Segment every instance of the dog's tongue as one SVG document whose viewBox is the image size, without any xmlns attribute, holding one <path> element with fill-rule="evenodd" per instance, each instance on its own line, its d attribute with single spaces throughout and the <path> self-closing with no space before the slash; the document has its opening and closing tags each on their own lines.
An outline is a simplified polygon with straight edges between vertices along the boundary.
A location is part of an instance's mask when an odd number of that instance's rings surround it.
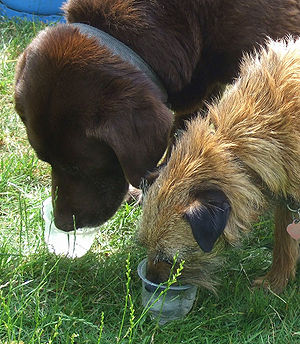
<svg viewBox="0 0 300 344">
<path fill-rule="evenodd" d="M 54 223 L 53 218 L 53 211 L 52 206 L 51 197 L 43 201 L 42 213 L 45 223 L 44 235 L 44 239 L 47 245 L 49 252 L 54 253 L 57 255 L 61 255 L 66 256 L 70 258 L 78 258 L 84 256 L 90 248 L 99 229 L 100 228 L 82 228 L 69 232 L 65 232 L 57 228 Z"/>
</svg>

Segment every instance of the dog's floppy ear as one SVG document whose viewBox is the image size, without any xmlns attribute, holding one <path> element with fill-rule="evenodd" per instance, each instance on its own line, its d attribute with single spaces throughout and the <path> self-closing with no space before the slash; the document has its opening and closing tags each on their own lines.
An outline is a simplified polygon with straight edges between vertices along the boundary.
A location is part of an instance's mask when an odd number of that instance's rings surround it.
<svg viewBox="0 0 300 344">
<path fill-rule="evenodd" d="M 125 175 L 129 183 L 138 188 L 142 178 L 147 172 L 155 168 L 157 164 L 162 157 L 166 149 L 173 121 L 173 113 L 162 103 L 154 99 L 148 99 L 148 103 L 144 100 L 135 105 L 130 109 L 124 109 L 109 118 L 103 126 L 99 129 L 100 136 L 114 151 L 121 165 Z"/>
<path fill-rule="evenodd" d="M 219 190 L 207 190 L 197 195 L 197 198 L 184 214 L 184 218 L 188 221 L 192 229 L 193 236 L 202 250 L 209 253 L 212 249 L 216 241 L 223 232 L 226 226 L 229 216 L 231 208 L 229 201 L 225 194 Z"/>
</svg>

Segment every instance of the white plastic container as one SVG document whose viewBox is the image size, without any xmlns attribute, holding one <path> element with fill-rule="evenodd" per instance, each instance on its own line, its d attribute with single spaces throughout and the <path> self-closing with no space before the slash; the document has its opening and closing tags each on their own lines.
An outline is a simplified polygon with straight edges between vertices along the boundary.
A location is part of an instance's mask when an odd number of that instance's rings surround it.
<svg viewBox="0 0 300 344">
<path fill-rule="evenodd" d="M 153 283 L 146 278 L 147 259 L 143 259 L 138 266 L 138 274 L 142 281 L 142 303 L 144 307 L 149 308 L 150 315 L 152 319 L 157 319 L 160 326 L 170 321 L 183 318 L 187 314 L 188 314 L 192 307 L 196 296 L 197 288 L 196 286 L 188 285 L 175 286 L 171 285 L 165 293 L 161 294 L 166 288 L 166 286 Z"/>
<path fill-rule="evenodd" d="M 66 232 L 57 228 L 54 223 L 52 201 L 51 196 L 43 202 L 42 213 L 44 221 L 45 221 L 44 238 L 50 252 L 53 253 L 71 258 L 77 258 L 81 257 L 87 253 L 93 243 L 95 237 L 99 230 L 99 227 L 93 228 L 85 227 L 87 228 L 81 228 L 68 232 Z"/>
</svg>

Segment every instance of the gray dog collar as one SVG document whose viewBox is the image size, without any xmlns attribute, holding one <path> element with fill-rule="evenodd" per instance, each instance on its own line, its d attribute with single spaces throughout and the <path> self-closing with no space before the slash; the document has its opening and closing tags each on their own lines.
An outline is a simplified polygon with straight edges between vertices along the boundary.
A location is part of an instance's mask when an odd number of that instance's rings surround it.
<svg viewBox="0 0 300 344">
<path fill-rule="evenodd" d="M 137 54 L 131 49 L 123 43 L 107 33 L 89 25 L 81 23 L 73 23 L 69 25 L 75 26 L 79 31 L 89 37 L 95 38 L 102 45 L 106 46 L 113 54 L 118 56 L 143 72 L 147 77 L 151 79 L 154 84 L 160 89 L 162 96 L 162 100 L 166 105 L 168 96 L 165 88 L 162 83 L 158 77 L 149 65 Z"/>
</svg>

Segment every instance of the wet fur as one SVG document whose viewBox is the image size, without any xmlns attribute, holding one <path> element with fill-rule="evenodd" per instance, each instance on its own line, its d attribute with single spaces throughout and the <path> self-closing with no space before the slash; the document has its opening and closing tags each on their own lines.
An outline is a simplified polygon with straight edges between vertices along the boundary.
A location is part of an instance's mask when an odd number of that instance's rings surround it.
<svg viewBox="0 0 300 344">
<path fill-rule="evenodd" d="M 211 271 L 218 262 L 217 257 L 227 243 L 234 245 L 239 242 L 242 235 L 251 229 L 251 224 L 271 206 L 274 210 L 275 218 L 273 262 L 270 270 L 267 275 L 254 282 L 259 285 L 263 283 L 279 293 L 284 289 L 288 281 L 295 276 L 298 253 L 298 243 L 287 234 L 286 227 L 292 220 L 291 212 L 287 210 L 288 202 L 300 205 L 300 38 L 294 42 L 291 37 L 288 43 L 269 41 L 267 48 L 252 56 L 246 56 L 241 64 L 240 76 L 233 85 L 228 87 L 221 99 L 208 107 L 208 115 L 206 119 L 199 117 L 191 121 L 186 132 L 180 138 L 173 150 L 169 162 L 161 169 L 158 177 L 148 190 L 144 199 L 143 214 L 140 225 L 139 234 L 140 241 L 147 247 L 151 270 L 155 268 L 155 263 L 162 261 L 172 261 L 172 257 L 177 253 L 179 259 L 185 261 L 182 278 L 187 282 L 214 289 L 215 279 Z M 187 213 L 206 209 L 219 201 L 213 194 L 207 198 L 207 192 L 216 192 L 230 204 L 231 210 L 227 224 L 211 252 L 204 253 L 200 248 L 192 231 L 190 220 L 185 218 Z M 161 273 L 150 272 L 159 282 Z M 199 230 L 206 224 L 201 222 L 201 215 L 198 219 Z M 221 217 L 221 213 L 211 215 Z"/>
</svg>

